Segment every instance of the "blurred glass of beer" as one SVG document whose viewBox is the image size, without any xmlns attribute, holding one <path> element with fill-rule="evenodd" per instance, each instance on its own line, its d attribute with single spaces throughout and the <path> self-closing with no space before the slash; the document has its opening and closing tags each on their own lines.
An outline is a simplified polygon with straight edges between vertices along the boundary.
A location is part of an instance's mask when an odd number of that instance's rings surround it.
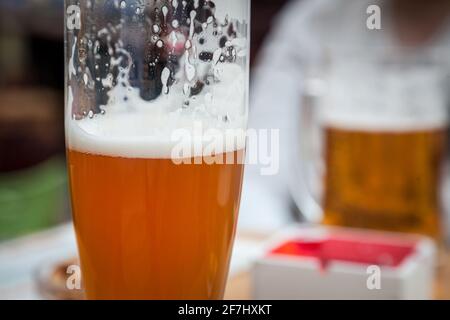
<svg viewBox="0 0 450 320">
<path fill-rule="evenodd" d="M 241 191 L 247 117 L 248 59 L 248 1 L 158 1 L 143 5 L 141 1 L 122 1 L 118 7 L 112 1 L 97 1 L 89 6 L 81 5 L 81 29 L 68 30 L 66 51 L 67 73 L 66 137 L 73 215 L 85 291 L 88 299 L 221 299 L 224 293 L 237 220 Z M 66 6 L 78 5 L 78 1 L 66 1 Z"/>
<path fill-rule="evenodd" d="M 438 69 L 414 67 L 409 69 L 390 67 L 378 71 L 361 69 L 352 72 L 350 68 L 336 73 L 329 82 L 329 93 L 322 115 L 325 167 L 323 206 L 324 210 L 324 220 L 326 224 L 425 234 L 438 239 L 441 235 L 442 207 L 441 197 L 446 159 L 448 130 L 446 94 L 444 88 L 446 76 Z"/>
</svg>

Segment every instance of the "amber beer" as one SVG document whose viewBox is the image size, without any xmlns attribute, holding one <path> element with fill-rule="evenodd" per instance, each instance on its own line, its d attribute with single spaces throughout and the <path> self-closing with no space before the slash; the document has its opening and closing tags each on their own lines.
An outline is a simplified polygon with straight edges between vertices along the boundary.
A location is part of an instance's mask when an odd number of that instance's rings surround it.
<svg viewBox="0 0 450 320">
<path fill-rule="evenodd" d="M 444 127 L 439 127 L 405 131 L 367 130 L 357 130 L 328 126 L 325 130 L 325 160 L 326 166 L 324 204 L 324 222 L 328 224 L 426 234 L 435 238 L 440 236 L 441 227 L 440 223 L 441 207 L 440 199 L 442 171 L 444 163 L 448 130 Z"/>
<path fill-rule="evenodd" d="M 73 212 L 86 294 L 88 299 L 219 299 L 223 296 L 237 219 L 243 171 L 243 165 L 239 163 L 229 164 L 195 164 L 194 160 L 189 164 L 176 164 L 170 159 L 154 159 L 128 158 L 121 156 L 110 156 L 81 152 L 70 149 L 68 155 L 71 185 Z M 233 151 L 234 159 L 241 159 L 243 151 Z"/>
</svg>

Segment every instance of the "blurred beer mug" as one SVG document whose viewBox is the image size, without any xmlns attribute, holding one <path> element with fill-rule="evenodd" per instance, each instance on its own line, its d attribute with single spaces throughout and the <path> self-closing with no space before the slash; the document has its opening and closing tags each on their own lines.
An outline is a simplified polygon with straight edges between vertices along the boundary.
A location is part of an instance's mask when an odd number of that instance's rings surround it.
<svg viewBox="0 0 450 320">
<path fill-rule="evenodd" d="M 296 196 L 300 207 L 325 224 L 425 234 L 437 239 L 442 236 L 446 212 L 444 208 L 444 184 L 446 180 L 448 121 L 448 66 L 436 58 L 416 58 L 384 57 L 364 58 L 358 57 L 333 58 L 313 70 L 308 78 L 301 110 L 300 145 L 298 152 L 300 156 L 299 179 L 303 179 L 301 194 Z"/>
</svg>

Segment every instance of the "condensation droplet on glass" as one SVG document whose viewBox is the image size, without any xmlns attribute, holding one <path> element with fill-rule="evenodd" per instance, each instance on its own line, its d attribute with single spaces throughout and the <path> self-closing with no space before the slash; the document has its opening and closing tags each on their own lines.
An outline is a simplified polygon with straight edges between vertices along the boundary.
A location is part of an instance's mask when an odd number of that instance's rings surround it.
<svg viewBox="0 0 450 320">
<path fill-rule="evenodd" d="M 178 20 L 174 19 L 172 22 L 172 27 L 174 28 L 178 28 L 179 27 L 179 23 Z"/>
<path fill-rule="evenodd" d="M 169 92 L 168 85 L 168 81 L 170 77 L 170 70 L 166 67 L 165 67 L 162 72 L 161 75 L 161 80 L 163 87 L 163 92 L 164 94 L 168 94 Z"/>
<path fill-rule="evenodd" d="M 190 85 L 187 83 L 185 83 L 183 87 L 183 92 L 185 96 L 189 96 L 190 94 Z"/>
<path fill-rule="evenodd" d="M 169 11 L 167 6 L 164 6 L 161 8 L 164 18 L 166 18 L 168 14 L 168 10 Z"/>
<path fill-rule="evenodd" d="M 160 39 L 158 41 L 157 39 L 156 45 L 158 48 L 162 48 L 164 46 L 164 42 Z"/>
<path fill-rule="evenodd" d="M 189 82 L 193 80 L 195 78 L 196 70 L 194 66 L 190 63 L 189 59 L 189 55 L 187 54 L 186 53 L 185 64 L 185 71 L 186 77 Z"/>
<path fill-rule="evenodd" d="M 120 3 L 120 7 L 121 9 L 125 9 L 127 6 L 127 5 L 126 1 L 122 0 Z"/>
<path fill-rule="evenodd" d="M 160 28 L 159 25 L 155 24 L 154 24 L 152 28 L 153 28 L 153 32 L 155 33 L 159 33 L 160 32 Z"/>
<path fill-rule="evenodd" d="M 178 39 L 177 35 L 175 31 L 172 31 L 170 35 L 170 38 L 172 42 L 172 46 L 175 47 L 178 40 Z"/>
</svg>

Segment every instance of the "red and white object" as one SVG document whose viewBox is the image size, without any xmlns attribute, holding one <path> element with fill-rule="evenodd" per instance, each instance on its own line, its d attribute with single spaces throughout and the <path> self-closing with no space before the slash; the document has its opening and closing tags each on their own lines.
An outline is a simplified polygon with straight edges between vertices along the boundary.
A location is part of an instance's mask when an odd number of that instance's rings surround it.
<svg viewBox="0 0 450 320">
<path fill-rule="evenodd" d="M 263 256 L 256 261 L 253 272 L 253 291 L 255 299 L 432 299 L 436 251 L 434 242 L 424 236 L 353 229 L 329 227 L 298 227 L 281 232 L 269 244 Z"/>
</svg>

